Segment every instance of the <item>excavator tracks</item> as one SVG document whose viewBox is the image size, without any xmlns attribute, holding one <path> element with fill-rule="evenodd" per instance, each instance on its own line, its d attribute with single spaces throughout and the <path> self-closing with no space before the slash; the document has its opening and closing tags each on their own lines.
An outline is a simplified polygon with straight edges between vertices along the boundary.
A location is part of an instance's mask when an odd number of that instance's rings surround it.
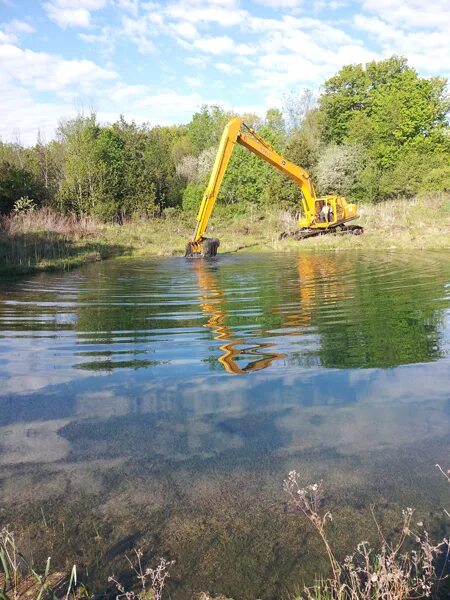
<svg viewBox="0 0 450 600">
<path fill-rule="evenodd" d="M 363 227 L 356 225 L 344 225 L 342 224 L 335 227 L 324 229 L 303 229 L 292 232 L 284 232 L 280 234 L 279 239 L 285 239 L 289 237 L 292 237 L 297 240 L 301 240 L 309 238 L 328 234 L 341 235 L 351 234 L 352 235 L 361 235 L 364 231 Z"/>
</svg>

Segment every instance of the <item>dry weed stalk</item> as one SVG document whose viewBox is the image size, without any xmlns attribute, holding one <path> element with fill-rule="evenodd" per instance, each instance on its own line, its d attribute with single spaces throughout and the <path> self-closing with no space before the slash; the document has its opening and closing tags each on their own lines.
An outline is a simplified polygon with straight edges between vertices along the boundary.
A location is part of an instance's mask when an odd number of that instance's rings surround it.
<svg viewBox="0 0 450 600">
<path fill-rule="evenodd" d="M 439 464 L 436 464 L 435 466 L 442 474 L 447 480 L 450 484 L 450 470 L 446 470 L 448 471 L 446 473 Z"/>
<path fill-rule="evenodd" d="M 126 591 L 123 585 L 116 579 L 114 575 L 108 578 L 108 581 L 114 583 L 119 593 L 116 597 L 117 600 L 123 598 L 127 600 L 161 600 L 167 579 L 170 575 L 169 570 L 175 561 L 168 561 L 164 558 L 161 558 L 156 568 L 154 569 L 148 567 L 144 569 L 142 562 L 143 553 L 141 549 L 134 550 L 136 558 L 136 565 L 127 555 L 126 558 L 132 570 L 135 574 L 140 584 L 140 592 Z"/>
<path fill-rule="evenodd" d="M 284 483 L 284 489 L 287 493 L 292 507 L 307 517 L 321 537 L 325 547 L 332 571 L 332 577 L 304 590 L 304 595 L 307 600 L 407 600 L 430 597 L 433 586 L 437 579 L 434 564 L 436 558 L 441 552 L 442 546 L 448 546 L 450 540 L 444 539 L 439 545 L 433 545 L 421 522 L 417 523 L 417 531 L 412 530 L 413 509 L 409 508 L 403 510 L 403 518 L 402 531 L 396 543 L 390 544 L 384 537 L 378 524 L 376 523 L 381 539 L 381 548 L 378 552 L 370 546 L 369 542 L 360 542 L 356 551 L 341 563 L 336 558 L 326 533 L 326 524 L 333 519 L 330 512 L 320 513 L 323 492 L 322 483 L 300 486 L 298 473 L 291 471 Z M 413 548 L 409 550 L 405 546 L 413 542 Z"/>
<path fill-rule="evenodd" d="M 450 484 L 450 468 L 449 470 L 448 468 L 446 473 L 439 464 L 435 464 L 436 467 L 446 479 Z M 450 513 L 445 509 L 444 508 L 444 512 L 450 519 Z"/>
</svg>

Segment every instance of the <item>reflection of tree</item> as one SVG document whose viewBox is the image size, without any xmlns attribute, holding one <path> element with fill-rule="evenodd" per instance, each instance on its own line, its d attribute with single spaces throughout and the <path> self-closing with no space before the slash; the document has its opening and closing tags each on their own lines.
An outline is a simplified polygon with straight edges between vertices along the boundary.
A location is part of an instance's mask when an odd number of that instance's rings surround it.
<svg viewBox="0 0 450 600">
<path fill-rule="evenodd" d="M 319 360 L 321 366 L 335 368 L 385 368 L 397 365 L 435 360 L 440 357 L 442 315 L 433 303 L 440 293 L 440 283 L 423 285 L 420 264 L 416 270 L 413 262 L 406 273 L 386 264 L 368 263 L 349 256 L 327 256 L 310 254 L 299 257 L 298 264 L 300 299 L 299 326 L 309 317 L 311 326 L 316 329 L 320 337 Z"/>
<path fill-rule="evenodd" d="M 205 326 L 211 329 L 216 340 L 227 342 L 219 346 L 223 353 L 217 360 L 225 369 L 228 373 L 240 375 L 267 368 L 276 360 L 284 358 L 284 354 L 265 351 L 275 345 L 273 343 L 263 342 L 249 344 L 246 340 L 236 338 L 231 328 L 226 323 L 228 315 L 224 307 L 225 299 L 212 266 L 207 264 L 202 260 L 195 260 L 194 269 L 196 273 L 201 294 L 199 298 L 202 311 L 209 317 Z M 242 357 L 252 357 L 261 356 L 250 362 L 243 368 L 236 363 Z M 245 348 L 239 347 L 244 344 Z"/>
</svg>

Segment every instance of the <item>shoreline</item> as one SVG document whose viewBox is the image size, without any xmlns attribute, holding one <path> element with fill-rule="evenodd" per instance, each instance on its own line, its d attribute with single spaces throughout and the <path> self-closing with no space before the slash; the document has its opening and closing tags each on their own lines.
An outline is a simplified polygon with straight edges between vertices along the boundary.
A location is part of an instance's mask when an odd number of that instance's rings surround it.
<svg viewBox="0 0 450 600">
<path fill-rule="evenodd" d="M 183 256 L 186 242 L 191 238 L 196 216 L 173 210 L 164 217 L 150 220 L 134 221 L 119 225 L 102 224 L 88 219 L 78 221 L 73 217 L 64 217 L 46 209 L 32 213 L 4 217 L 0 231 L 0 275 L 11 277 L 41 272 L 70 270 L 86 264 L 115 257 L 172 256 Z M 434 196 L 390 201 L 372 205 L 360 205 L 358 224 L 365 228 L 361 236 L 329 234 L 300 241 L 290 238 L 279 240 L 280 232 L 296 230 L 296 219 L 286 211 L 260 210 L 235 215 L 229 207 L 218 206 L 207 233 L 221 240 L 219 255 L 244 252 L 258 253 L 311 251 L 320 252 L 336 252 L 352 250 L 385 251 L 450 250 L 450 197 L 447 193 Z"/>
</svg>

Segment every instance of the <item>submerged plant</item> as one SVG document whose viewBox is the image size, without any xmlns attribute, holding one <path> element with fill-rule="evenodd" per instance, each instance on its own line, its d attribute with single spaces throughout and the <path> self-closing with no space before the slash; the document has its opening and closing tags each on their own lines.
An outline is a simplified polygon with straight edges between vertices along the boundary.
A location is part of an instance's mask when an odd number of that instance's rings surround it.
<svg viewBox="0 0 450 600">
<path fill-rule="evenodd" d="M 431 597 L 434 584 L 438 581 L 434 565 L 436 557 L 442 552 L 441 548 L 449 545 L 449 540 L 445 539 L 439 544 L 435 545 L 430 542 L 429 536 L 421 522 L 416 523 L 417 530 L 413 530 L 412 521 L 414 511 L 410 508 L 403 510 L 402 530 L 399 539 L 394 543 L 389 543 L 383 535 L 377 522 L 377 527 L 380 534 L 381 547 L 378 551 L 365 541 L 358 544 L 356 551 L 341 562 L 336 558 L 326 532 L 326 524 L 333 519 L 331 513 L 321 511 L 323 492 L 322 482 L 305 486 L 301 486 L 299 476 L 295 471 L 291 471 L 283 486 L 292 508 L 306 516 L 318 533 L 324 544 L 331 568 L 332 574 L 330 578 L 318 581 L 313 587 L 305 588 L 304 597 L 308 600 L 408 600 Z"/>
</svg>

